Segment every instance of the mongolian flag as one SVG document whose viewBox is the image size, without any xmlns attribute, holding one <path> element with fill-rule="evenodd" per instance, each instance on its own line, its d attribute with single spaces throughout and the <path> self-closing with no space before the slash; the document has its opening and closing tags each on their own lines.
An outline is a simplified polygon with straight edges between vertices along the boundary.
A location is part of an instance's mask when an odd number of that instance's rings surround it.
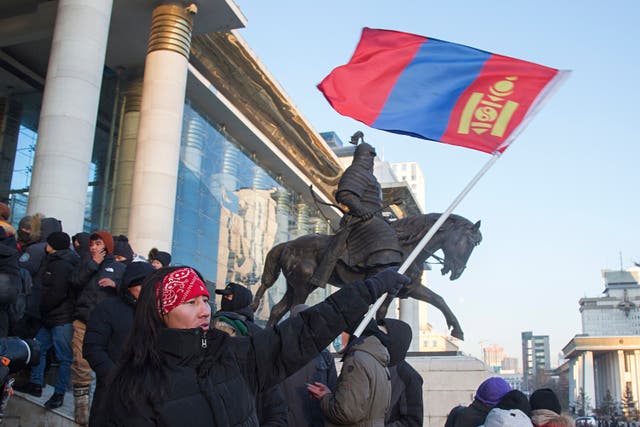
<svg viewBox="0 0 640 427">
<path fill-rule="evenodd" d="M 489 153 L 504 151 L 566 72 L 517 59 L 499 55 L 458 44 L 402 32 L 364 28 L 358 45 L 349 63 L 333 70 L 318 86 L 333 108 L 341 114 L 358 120 L 371 127 L 387 131 L 474 149 Z"/>
</svg>

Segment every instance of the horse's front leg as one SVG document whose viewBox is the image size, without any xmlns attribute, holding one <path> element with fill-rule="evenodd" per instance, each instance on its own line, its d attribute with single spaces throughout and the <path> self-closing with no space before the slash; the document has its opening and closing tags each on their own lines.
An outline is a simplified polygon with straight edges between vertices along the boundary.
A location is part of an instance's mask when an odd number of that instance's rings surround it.
<svg viewBox="0 0 640 427">
<path fill-rule="evenodd" d="M 259 307 L 261 301 L 268 287 L 269 286 L 265 286 L 265 284 L 261 283 L 258 289 L 255 294 L 253 301 L 250 307 L 254 313 Z"/>
<path fill-rule="evenodd" d="M 286 292 L 282 299 L 272 307 L 267 325 L 269 327 L 275 326 L 278 322 L 286 313 L 291 308 L 293 300 L 293 292 L 288 285 Z"/>
<path fill-rule="evenodd" d="M 464 334 L 460 325 L 456 317 L 450 309 L 443 298 L 428 288 L 420 284 L 411 290 L 408 295 L 412 298 L 427 302 L 441 311 L 445 318 L 450 331 L 451 336 L 464 341 Z"/>
</svg>

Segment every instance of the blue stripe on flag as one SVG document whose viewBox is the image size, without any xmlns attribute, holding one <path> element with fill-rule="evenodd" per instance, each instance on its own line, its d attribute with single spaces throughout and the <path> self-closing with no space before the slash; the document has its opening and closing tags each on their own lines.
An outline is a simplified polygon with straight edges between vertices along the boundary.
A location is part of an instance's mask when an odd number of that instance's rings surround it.
<svg viewBox="0 0 640 427">
<path fill-rule="evenodd" d="M 458 99 L 463 92 L 478 76 L 485 62 L 491 57 L 491 53 L 461 45 L 434 39 L 428 39 L 423 43 L 413 60 L 409 63 L 396 82 L 382 110 L 372 125 L 375 128 L 437 140 L 446 131 L 451 113 Z"/>
</svg>

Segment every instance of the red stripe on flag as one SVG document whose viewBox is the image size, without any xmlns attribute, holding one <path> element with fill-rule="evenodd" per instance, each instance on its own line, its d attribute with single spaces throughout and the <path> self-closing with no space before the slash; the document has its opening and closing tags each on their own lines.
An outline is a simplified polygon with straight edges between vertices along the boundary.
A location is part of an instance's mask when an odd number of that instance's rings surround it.
<svg viewBox="0 0 640 427">
<path fill-rule="evenodd" d="M 558 70 L 522 60 L 494 54 L 484 65 L 476 80 L 463 92 L 452 110 L 447 128 L 441 139 L 445 143 L 471 148 L 490 153 L 494 152 L 509 136 L 522 121 L 532 104 L 545 87 L 557 74 Z M 508 147 L 504 146 L 499 151 L 503 151 Z"/>
<path fill-rule="evenodd" d="M 373 123 L 382 109 L 392 89 L 400 75 L 415 56 L 418 50 L 428 38 L 406 33 L 393 31 L 382 31 L 364 28 L 358 46 L 348 64 L 336 68 L 318 85 L 318 89 L 322 92 L 333 108 L 341 114 L 353 117 L 369 126 Z"/>
</svg>

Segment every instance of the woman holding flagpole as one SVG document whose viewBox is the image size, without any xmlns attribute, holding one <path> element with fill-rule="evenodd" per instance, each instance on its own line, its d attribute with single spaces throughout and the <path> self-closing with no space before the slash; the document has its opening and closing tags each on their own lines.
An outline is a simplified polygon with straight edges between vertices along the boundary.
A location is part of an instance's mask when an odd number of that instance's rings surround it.
<svg viewBox="0 0 640 427">
<path fill-rule="evenodd" d="M 343 330 L 355 327 L 371 303 L 386 292 L 396 293 L 409 279 L 393 270 L 386 270 L 363 282 L 357 282 L 340 290 L 319 304 L 273 328 L 268 328 L 249 337 L 230 337 L 225 333 L 208 327 L 211 317 L 208 291 L 200 274 L 190 267 L 169 267 L 158 270 L 145 280 L 137 305 L 133 328 L 126 351 L 112 380 L 106 408 L 110 415 L 109 426 L 258 426 L 253 397 L 257 391 L 266 389 L 280 382 L 303 366 L 323 349 Z"/>
</svg>

